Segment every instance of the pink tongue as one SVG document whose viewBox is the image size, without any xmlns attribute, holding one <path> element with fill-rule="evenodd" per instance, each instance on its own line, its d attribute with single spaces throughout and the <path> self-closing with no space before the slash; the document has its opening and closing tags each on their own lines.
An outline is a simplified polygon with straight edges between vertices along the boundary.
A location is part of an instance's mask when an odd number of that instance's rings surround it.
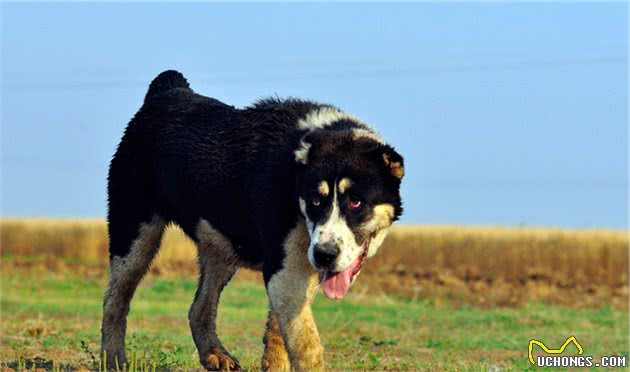
<svg viewBox="0 0 630 372">
<path fill-rule="evenodd" d="M 341 272 L 326 272 L 323 278 L 322 285 L 324 293 L 329 299 L 337 300 L 342 298 L 346 295 L 350 288 L 354 269 L 361 262 L 359 257 L 356 261 L 345 270 Z"/>
<path fill-rule="evenodd" d="M 347 293 L 350 287 L 351 281 L 351 267 L 342 272 L 334 272 L 336 273 L 328 272 L 326 273 L 324 278 L 322 287 L 325 294 L 329 299 L 337 300 L 343 298 Z"/>
</svg>

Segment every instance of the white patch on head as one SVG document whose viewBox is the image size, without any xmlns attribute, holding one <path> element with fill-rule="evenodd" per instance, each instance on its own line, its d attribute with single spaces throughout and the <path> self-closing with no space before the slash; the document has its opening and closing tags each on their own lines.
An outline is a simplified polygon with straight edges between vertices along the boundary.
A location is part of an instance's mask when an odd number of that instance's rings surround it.
<svg viewBox="0 0 630 372">
<path fill-rule="evenodd" d="M 345 120 L 355 123 L 358 127 L 351 129 L 353 139 L 368 138 L 377 142 L 377 143 L 384 144 L 383 140 L 379 134 L 367 124 L 363 121 L 355 116 L 345 113 L 334 107 L 320 107 L 307 113 L 305 117 L 298 120 L 296 128 L 311 131 L 318 129 L 323 129 L 330 126 L 339 121 Z M 311 144 L 302 139 L 298 147 L 294 152 L 295 157 L 295 161 L 304 165 L 308 164 L 308 156 Z"/>
<path fill-rule="evenodd" d="M 297 125 L 298 129 L 307 129 L 311 130 L 316 129 L 321 129 L 329 126 L 338 121 L 345 120 L 352 121 L 366 128 L 370 127 L 357 117 L 343 112 L 333 107 L 321 107 L 311 111 L 303 118 L 298 121 Z"/>
<path fill-rule="evenodd" d="M 382 139 L 380 135 L 376 133 L 373 129 L 354 128 L 353 130 L 352 128 L 352 133 L 353 139 L 366 138 L 376 141 L 376 142 L 381 144 L 385 144 L 384 140 Z"/>
<path fill-rule="evenodd" d="M 354 234 L 349 227 L 345 218 L 340 212 L 337 197 L 337 193 L 335 189 L 332 204 L 332 210 L 328 218 L 325 222 L 314 226 L 314 229 L 308 229 L 311 236 L 311 240 L 308 251 L 308 257 L 313 267 L 316 267 L 314 257 L 314 249 L 317 244 L 333 241 L 336 243 L 340 250 L 334 266 L 331 271 L 339 272 L 348 268 L 359 256 L 363 251 L 363 247 L 357 244 L 355 238 Z"/>
<path fill-rule="evenodd" d="M 308 164 L 308 155 L 311 145 L 310 143 L 304 141 L 300 141 L 300 145 L 299 146 L 294 152 L 295 157 L 295 161 L 304 165 Z"/>
</svg>

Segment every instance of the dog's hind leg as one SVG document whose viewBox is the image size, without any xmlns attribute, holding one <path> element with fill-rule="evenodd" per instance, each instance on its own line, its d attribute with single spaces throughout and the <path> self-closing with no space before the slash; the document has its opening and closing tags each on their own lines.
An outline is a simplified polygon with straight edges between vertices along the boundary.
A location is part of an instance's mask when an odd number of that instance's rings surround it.
<svg viewBox="0 0 630 372">
<path fill-rule="evenodd" d="M 130 308 L 130 302 L 139 283 L 147 271 L 153 258 L 158 251 L 165 226 L 165 222 L 157 217 L 153 217 L 150 221 L 137 224 L 137 232 L 133 238 L 129 224 L 124 227 L 118 224 L 124 221 L 110 221 L 110 245 L 128 244 L 128 249 L 121 248 L 110 250 L 115 252 L 128 251 L 124 256 L 112 253 L 110 260 L 110 272 L 109 283 L 104 295 L 102 324 L 101 357 L 106 356 L 108 369 L 124 369 L 122 365 L 126 363 L 125 348 L 126 319 Z"/>
<path fill-rule="evenodd" d="M 231 356 L 221 343 L 216 333 L 216 326 L 217 308 L 222 290 L 238 269 L 238 259 L 229 240 L 204 220 L 197 225 L 195 239 L 197 243 L 199 258 L 199 282 L 193 303 L 189 312 L 189 322 L 194 341 L 197 347 L 201 364 L 208 370 L 240 370 L 241 368 L 237 359 Z"/>
<path fill-rule="evenodd" d="M 290 371 L 291 366 L 290 365 L 288 353 L 287 353 L 278 321 L 278 316 L 270 309 L 268 316 L 265 333 L 263 341 L 265 347 L 261 365 L 262 371 Z"/>
</svg>

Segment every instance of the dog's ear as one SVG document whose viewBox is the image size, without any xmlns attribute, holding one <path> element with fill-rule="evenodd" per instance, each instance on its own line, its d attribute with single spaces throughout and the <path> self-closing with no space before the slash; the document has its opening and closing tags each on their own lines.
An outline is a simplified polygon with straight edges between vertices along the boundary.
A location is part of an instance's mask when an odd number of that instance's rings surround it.
<svg viewBox="0 0 630 372">
<path fill-rule="evenodd" d="M 388 145 L 384 145 L 381 150 L 381 154 L 382 160 L 384 164 L 388 169 L 390 174 L 400 180 L 404 177 L 404 161 L 401 155 L 396 152 L 394 148 Z"/>
</svg>

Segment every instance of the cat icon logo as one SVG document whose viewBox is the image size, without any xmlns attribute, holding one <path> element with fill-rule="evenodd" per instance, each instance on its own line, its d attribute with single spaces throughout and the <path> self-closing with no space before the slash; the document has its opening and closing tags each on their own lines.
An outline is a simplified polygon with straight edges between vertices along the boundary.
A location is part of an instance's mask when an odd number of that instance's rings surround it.
<svg viewBox="0 0 630 372">
<path fill-rule="evenodd" d="M 551 349 L 547 347 L 544 343 L 535 339 L 529 340 L 528 353 L 529 360 L 532 365 L 540 366 L 539 365 L 534 358 L 533 353 L 533 349 L 534 345 L 538 345 L 545 353 L 550 354 L 559 354 L 563 353 L 569 344 L 572 343 L 576 346 L 578 351 L 578 355 L 582 355 L 584 352 L 583 348 L 577 340 L 575 336 L 571 336 L 557 349 Z"/>
</svg>

